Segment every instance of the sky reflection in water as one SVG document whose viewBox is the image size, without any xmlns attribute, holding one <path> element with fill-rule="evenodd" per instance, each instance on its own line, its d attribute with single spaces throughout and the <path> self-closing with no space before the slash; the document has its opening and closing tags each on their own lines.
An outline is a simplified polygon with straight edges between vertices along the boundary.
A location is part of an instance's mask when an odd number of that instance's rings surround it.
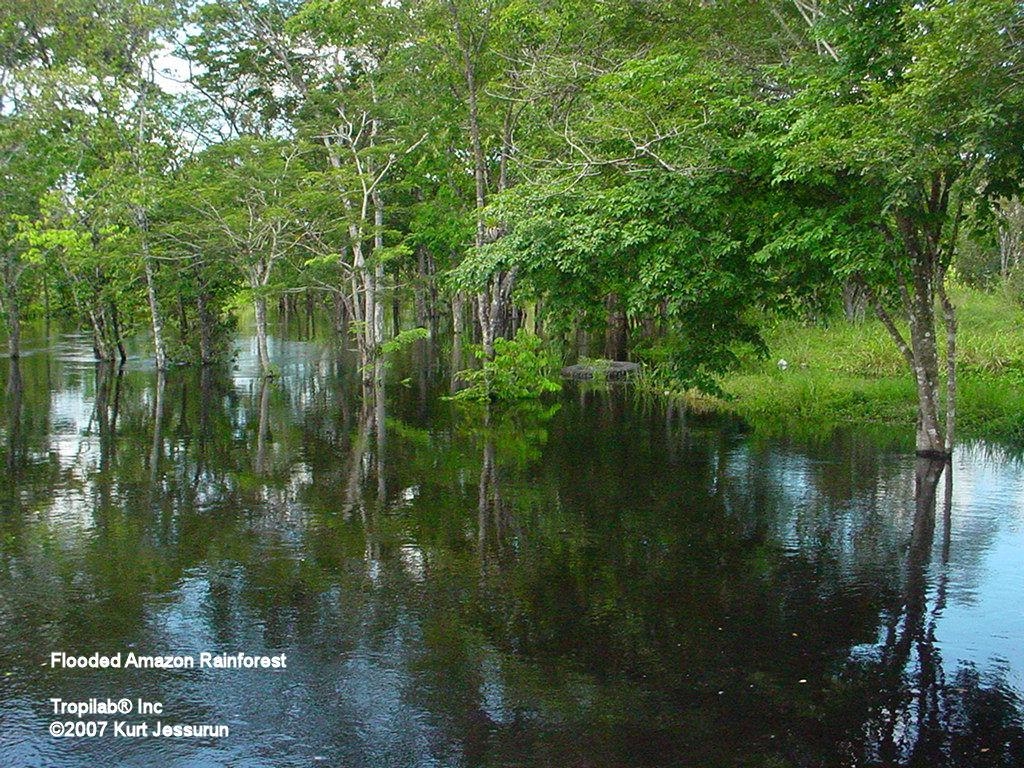
<svg viewBox="0 0 1024 768">
<path fill-rule="evenodd" d="M 974 444 L 956 452 L 951 500 L 944 480 L 906 455 L 845 434 L 813 444 L 757 439 L 733 424 L 635 403 L 628 392 L 571 389 L 557 402 L 504 414 L 466 411 L 438 398 L 449 381 L 426 346 L 415 350 L 407 370 L 393 373 L 385 398 L 359 397 L 352 363 L 318 342 L 276 341 L 272 349 L 283 376 L 269 385 L 259 380 L 247 341 L 231 371 L 173 371 L 162 386 L 141 362 L 120 373 L 93 365 L 83 339 L 68 337 L 0 371 L 3 384 L 0 543 L 0 764 L 19 766 L 254 766 L 1024 765 L 1024 610 L 1024 465 L 997 447 Z M 215 740 L 53 739 L 46 734 L 50 698 L 128 697 L 164 701 L 168 722 L 229 724 L 231 736 Z M 50 650 L 197 654 L 201 651 L 289 654 L 287 671 L 59 671 L 46 666 Z"/>
</svg>

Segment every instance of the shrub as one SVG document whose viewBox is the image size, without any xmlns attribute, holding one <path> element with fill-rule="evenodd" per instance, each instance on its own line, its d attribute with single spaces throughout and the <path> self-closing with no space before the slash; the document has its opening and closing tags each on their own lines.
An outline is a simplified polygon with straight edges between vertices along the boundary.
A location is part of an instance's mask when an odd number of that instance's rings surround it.
<svg viewBox="0 0 1024 768">
<path fill-rule="evenodd" d="M 496 339 L 495 352 L 493 360 L 485 360 L 482 348 L 474 348 L 474 354 L 484 362 L 480 369 L 462 371 L 459 376 L 467 386 L 450 399 L 498 402 L 503 401 L 513 401 L 539 397 L 542 393 L 561 390 L 561 383 L 555 377 L 559 362 L 555 356 L 536 335 L 521 329 L 513 339 Z"/>
</svg>

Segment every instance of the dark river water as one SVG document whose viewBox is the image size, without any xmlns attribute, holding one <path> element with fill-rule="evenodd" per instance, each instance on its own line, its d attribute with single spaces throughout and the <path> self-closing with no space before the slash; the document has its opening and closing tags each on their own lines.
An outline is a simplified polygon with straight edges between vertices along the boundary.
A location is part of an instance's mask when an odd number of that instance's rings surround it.
<svg viewBox="0 0 1024 768">
<path fill-rule="evenodd" d="M 95 366 L 85 340 L 67 335 L 11 366 L 0 360 L 0 453 L 0 766 L 264 767 L 313 766 L 1013 766 L 1024 765 L 1024 464 L 1003 448 L 978 443 L 957 449 L 950 476 L 853 432 L 814 442 L 760 438 L 733 421 L 696 417 L 620 390 L 572 387 L 542 405 L 489 414 L 444 400 L 449 379 L 425 347 L 390 373 L 385 395 L 360 397 L 354 364 L 321 342 L 277 341 L 271 346 L 281 377 L 261 384 L 247 340 L 224 371 L 175 370 L 163 382 L 138 359 L 121 371 Z M 162 715 L 86 715 L 82 720 L 228 726 L 221 737 L 52 737 L 50 723 L 80 718 L 53 714 L 51 699 L 160 702 Z M 63 669 L 50 666 L 55 650 L 77 655 L 286 654 L 285 669 Z"/>
</svg>

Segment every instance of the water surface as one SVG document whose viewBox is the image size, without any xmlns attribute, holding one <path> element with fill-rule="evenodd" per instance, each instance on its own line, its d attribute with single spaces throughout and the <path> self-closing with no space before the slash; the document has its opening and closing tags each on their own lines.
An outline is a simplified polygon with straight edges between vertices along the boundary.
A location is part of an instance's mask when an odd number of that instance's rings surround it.
<svg viewBox="0 0 1024 768">
<path fill-rule="evenodd" d="M 219 371 L 176 370 L 161 381 L 141 360 L 120 369 L 94 365 L 84 338 L 65 336 L 11 366 L 2 361 L 0 537 L 0 764 L 15 766 L 721 766 L 1022 765 L 1024 756 L 1024 465 L 995 445 L 975 444 L 957 450 L 950 477 L 851 432 L 813 443 L 759 438 L 732 421 L 699 418 L 663 404 L 638 403 L 628 390 L 571 390 L 541 406 L 487 414 L 444 401 L 448 379 L 434 354 L 422 346 L 379 396 L 360 392 L 353 361 L 325 343 L 275 340 L 271 351 L 283 374 L 270 384 L 259 380 L 247 338 L 233 366 Z M 48 735 L 50 697 L 78 700 L 110 696 L 163 701 L 168 722 L 227 724 L 231 735 L 214 739 L 55 739 Z M 53 670 L 47 661 L 51 651 L 288 654 L 285 671 Z"/>
</svg>

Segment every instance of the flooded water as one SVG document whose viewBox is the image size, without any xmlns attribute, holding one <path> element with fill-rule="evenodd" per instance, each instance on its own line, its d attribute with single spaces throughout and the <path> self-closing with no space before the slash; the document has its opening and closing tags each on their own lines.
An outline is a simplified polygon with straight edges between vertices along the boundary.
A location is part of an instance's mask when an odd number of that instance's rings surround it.
<svg viewBox="0 0 1024 768">
<path fill-rule="evenodd" d="M 246 339 L 233 366 L 222 371 L 173 370 L 163 383 L 139 360 L 122 371 L 94 365 L 85 340 L 68 336 L 0 370 L 4 395 L 0 421 L 0 766 L 281 767 L 294 766 L 1024 766 L 1024 464 L 995 445 L 963 446 L 954 456 L 952 477 L 851 432 L 812 444 L 753 436 L 735 422 L 701 418 L 635 399 L 629 390 L 569 389 L 541 406 L 490 414 L 444 401 L 448 377 L 425 347 L 390 375 L 385 395 L 360 397 L 354 363 L 320 342 L 276 341 L 271 349 L 282 376 L 261 383 Z M 161 716 L 85 716 L 84 720 L 227 725 L 228 735 L 192 738 L 54 737 L 53 700 L 122 699 L 162 703 Z M 77 655 L 286 654 L 286 669 L 61 669 L 50 666 L 55 650 Z"/>
</svg>

